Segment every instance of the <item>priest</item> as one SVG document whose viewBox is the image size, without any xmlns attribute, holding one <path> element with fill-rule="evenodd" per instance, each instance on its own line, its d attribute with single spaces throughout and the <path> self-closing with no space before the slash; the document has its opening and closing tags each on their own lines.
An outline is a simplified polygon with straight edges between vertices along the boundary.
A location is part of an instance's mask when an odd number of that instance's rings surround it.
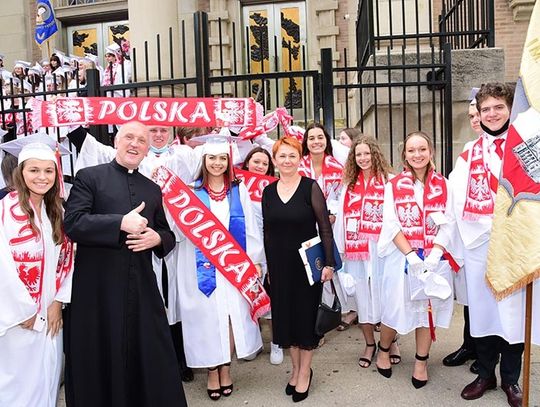
<svg viewBox="0 0 540 407">
<path fill-rule="evenodd" d="M 185 406 L 186 403 L 167 319 L 152 266 L 152 253 L 162 258 L 172 250 L 176 240 L 167 223 L 158 186 L 138 172 L 137 168 L 150 149 L 148 128 L 139 122 L 131 122 L 122 126 L 116 137 L 116 156 L 112 162 L 79 170 L 67 203 L 65 221 L 65 231 L 78 245 L 75 263 L 72 303 L 66 313 L 65 341 L 66 345 L 66 406 Z"/>
</svg>

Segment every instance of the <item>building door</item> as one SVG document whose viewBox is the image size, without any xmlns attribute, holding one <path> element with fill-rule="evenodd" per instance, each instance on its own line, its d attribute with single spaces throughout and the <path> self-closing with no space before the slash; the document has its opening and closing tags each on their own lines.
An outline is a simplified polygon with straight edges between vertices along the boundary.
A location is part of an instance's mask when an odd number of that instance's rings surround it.
<svg viewBox="0 0 540 407">
<path fill-rule="evenodd" d="M 306 25 L 305 2 L 292 2 L 290 3 L 264 4 L 243 7 L 244 38 L 246 45 L 245 49 L 249 56 L 249 73 L 302 71 L 304 66 L 306 47 Z M 273 110 L 277 107 L 285 107 L 289 109 L 299 109 L 298 114 L 299 117 L 306 108 L 308 89 L 302 78 L 294 77 L 277 80 L 273 79 L 252 81 L 249 92 L 251 96 L 264 105 L 266 110 Z"/>
<path fill-rule="evenodd" d="M 83 57 L 85 53 L 98 55 L 100 64 L 104 66 L 104 58 L 105 48 L 114 42 L 120 44 L 129 40 L 129 30 L 128 21 L 114 21 L 116 22 L 97 23 L 93 24 L 81 25 L 67 27 L 68 41 L 68 52 L 74 55 Z"/>
</svg>

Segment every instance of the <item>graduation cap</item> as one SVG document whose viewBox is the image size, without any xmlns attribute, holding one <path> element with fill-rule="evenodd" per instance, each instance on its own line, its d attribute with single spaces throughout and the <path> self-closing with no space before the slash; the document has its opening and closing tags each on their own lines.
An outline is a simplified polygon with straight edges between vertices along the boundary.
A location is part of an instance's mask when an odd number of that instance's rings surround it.
<svg viewBox="0 0 540 407">
<path fill-rule="evenodd" d="M 69 67 L 61 66 L 59 67 L 50 74 L 54 75 L 64 77 L 66 74 L 71 73 L 71 68 Z"/>
<path fill-rule="evenodd" d="M 19 166 L 23 162 L 29 159 L 49 160 L 54 161 L 56 165 L 59 184 L 59 191 L 60 197 L 65 198 L 65 190 L 62 171 L 60 161 L 61 155 L 66 155 L 71 153 L 68 149 L 59 144 L 54 138 L 43 132 L 39 132 L 31 135 L 7 142 L 0 145 L 0 149 L 17 157 Z"/>
<path fill-rule="evenodd" d="M 5 55 L 1 53 L 0 54 L 0 60 L 4 61 L 3 60 L 5 59 Z"/>
<path fill-rule="evenodd" d="M 83 60 L 84 59 L 89 60 L 93 62 L 96 66 L 99 66 L 99 63 L 98 56 L 93 54 L 85 53 Z"/>
<path fill-rule="evenodd" d="M 239 160 L 240 156 L 238 148 L 236 144 L 236 139 L 231 135 L 229 130 L 225 127 L 221 129 L 219 134 L 210 134 L 196 137 L 196 140 L 204 142 L 202 149 L 202 154 L 214 155 L 225 154 L 232 155 L 233 160 Z"/>
<path fill-rule="evenodd" d="M 113 43 L 106 47 L 105 51 L 105 55 L 111 54 L 114 55 L 120 54 L 121 50 L 119 45 L 117 43 Z"/>
<path fill-rule="evenodd" d="M 476 103 L 476 96 L 480 88 L 476 87 L 472 87 L 474 88 L 471 88 L 470 94 L 468 98 L 468 101 L 469 99 L 471 105 L 475 105 Z"/>
<path fill-rule="evenodd" d="M 40 63 L 41 66 L 49 65 L 50 67 L 50 60 L 49 58 L 45 58 L 41 60 Z"/>
<path fill-rule="evenodd" d="M 28 71 L 28 74 L 42 75 L 44 72 L 44 71 L 41 65 L 37 63 L 35 65 L 30 67 Z"/>
<path fill-rule="evenodd" d="M 30 68 L 31 64 L 30 62 L 20 60 L 16 60 L 15 63 L 14 68 L 21 68 L 25 69 Z"/>
<path fill-rule="evenodd" d="M 66 155 L 71 153 L 68 149 L 61 145 L 51 136 L 43 132 L 33 134 L 23 137 L 1 144 L 0 145 L 0 149 L 19 158 L 19 164 L 29 158 L 36 158 L 44 160 L 52 160 L 56 162 L 55 149 L 59 150 L 60 155 Z"/>
</svg>

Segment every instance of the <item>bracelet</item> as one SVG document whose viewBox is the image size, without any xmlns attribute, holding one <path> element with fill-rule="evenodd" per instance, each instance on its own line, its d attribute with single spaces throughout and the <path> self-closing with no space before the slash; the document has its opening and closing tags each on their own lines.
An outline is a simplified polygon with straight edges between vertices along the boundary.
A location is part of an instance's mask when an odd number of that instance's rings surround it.
<svg viewBox="0 0 540 407">
<path fill-rule="evenodd" d="M 412 249 L 407 253 L 404 255 L 406 256 L 414 252 L 416 252 L 416 250 L 414 249 Z"/>
<path fill-rule="evenodd" d="M 327 268 L 331 270 L 332 272 L 335 271 L 335 267 L 333 266 L 325 266 L 325 268 Z"/>
</svg>

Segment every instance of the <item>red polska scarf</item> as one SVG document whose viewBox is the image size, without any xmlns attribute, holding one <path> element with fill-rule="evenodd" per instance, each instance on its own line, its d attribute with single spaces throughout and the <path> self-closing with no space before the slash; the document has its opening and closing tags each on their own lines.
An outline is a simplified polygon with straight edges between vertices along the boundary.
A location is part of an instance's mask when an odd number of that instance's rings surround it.
<svg viewBox="0 0 540 407">
<path fill-rule="evenodd" d="M 322 176 L 323 186 L 322 188 L 325 199 L 332 195 L 336 197 L 338 196 L 338 190 L 341 184 L 342 178 L 343 167 L 333 156 L 324 154 L 321 178 Z M 318 181 L 312 166 L 312 161 L 311 154 L 308 154 L 303 157 L 300 163 L 298 171 L 300 175 L 313 179 Z"/>
<path fill-rule="evenodd" d="M 21 210 L 17 191 L 12 191 L 0 201 L 1 209 L 2 223 L 19 277 L 38 306 L 38 312 L 41 308 L 41 303 L 43 280 L 45 247 L 42 232 L 37 233 L 32 229 L 28 216 Z M 56 269 L 56 292 L 61 287 L 62 283 L 73 267 L 73 243 L 64 234 Z"/>
<path fill-rule="evenodd" d="M 361 171 L 353 188 L 347 188 L 343 206 L 344 218 L 345 242 L 345 258 L 352 260 L 369 260 L 369 240 L 377 241 L 382 227 L 384 194 L 384 180 L 380 176 L 376 178 L 372 176 L 366 183 L 362 172 Z"/>
<path fill-rule="evenodd" d="M 411 172 L 405 171 L 400 174 L 391 180 L 395 207 L 402 231 L 413 248 L 423 248 L 426 257 L 433 246 L 433 242 L 438 230 L 437 226 L 431 219 L 430 214 L 436 212 L 444 212 L 446 208 L 447 194 L 447 187 L 445 178 L 431 169 L 427 175 L 424 187 L 423 206 L 423 212 L 419 207 L 415 199 L 414 190 L 414 181 Z"/>
<path fill-rule="evenodd" d="M 251 317 L 255 321 L 270 310 L 270 299 L 259 280 L 257 270 L 249 257 L 227 229 L 184 182 L 166 167 L 161 166 L 154 170 L 152 180 L 161 187 L 163 197 L 163 201 L 175 223 L 185 235 L 204 255 L 227 280 L 234 286 L 249 304 Z"/>
<path fill-rule="evenodd" d="M 496 193 L 498 185 L 498 180 L 496 176 L 489 171 L 485 164 L 484 157 L 484 146 L 487 141 L 485 136 L 481 136 L 470 149 L 463 152 L 460 157 L 469 162 L 469 176 L 467 185 L 466 198 L 463 213 L 463 219 L 469 221 L 476 221 L 482 217 L 492 217 L 494 209 L 494 200 L 493 193 Z"/>
</svg>

